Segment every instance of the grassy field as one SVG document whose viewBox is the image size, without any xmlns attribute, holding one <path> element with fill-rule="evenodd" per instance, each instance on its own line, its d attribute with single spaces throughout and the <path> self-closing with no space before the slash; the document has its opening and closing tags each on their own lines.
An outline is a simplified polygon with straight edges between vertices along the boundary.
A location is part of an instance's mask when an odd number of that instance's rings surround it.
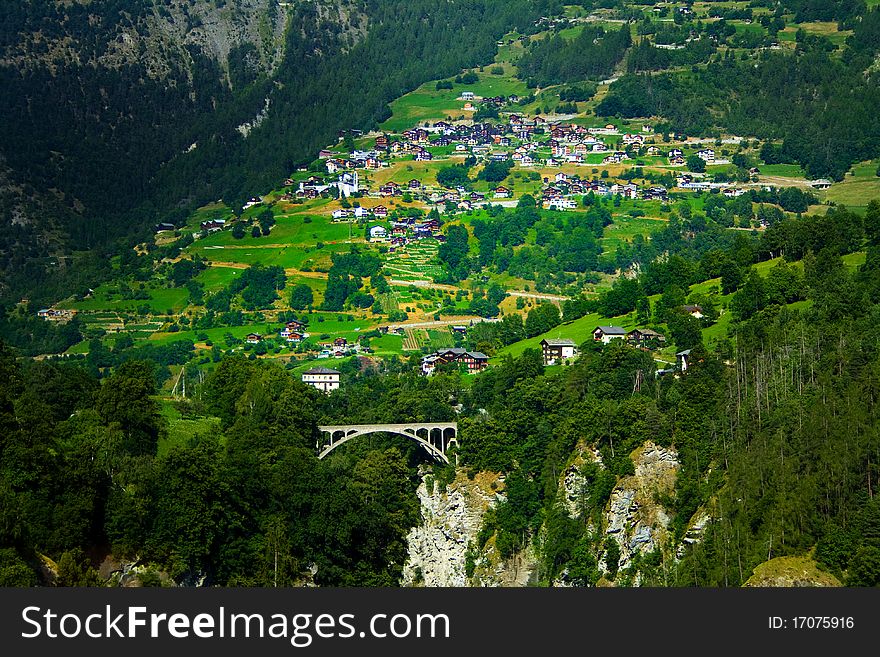
<svg viewBox="0 0 880 657">
<path fill-rule="evenodd" d="M 833 184 L 830 189 L 823 193 L 825 200 L 846 206 L 854 211 L 863 212 L 870 200 L 880 199 L 880 177 L 876 176 L 880 160 L 874 160 L 860 163 L 854 166 L 852 170 L 847 174 L 842 182 Z"/>
<path fill-rule="evenodd" d="M 772 176 L 798 178 L 805 178 L 805 173 L 801 166 L 797 164 L 776 164 L 768 165 L 766 164 L 759 167 L 761 174 L 767 176 Z"/>
<path fill-rule="evenodd" d="M 65 308 L 71 308 L 82 311 L 99 310 L 133 311 L 146 305 L 152 313 L 161 314 L 165 313 L 169 310 L 174 313 L 181 311 L 185 306 L 189 296 L 188 291 L 184 288 L 169 288 L 150 286 L 146 286 L 146 291 L 150 294 L 150 299 L 123 299 L 111 291 L 115 286 L 105 284 L 98 287 L 90 298 L 78 301 L 58 303 L 58 307 Z"/>
<path fill-rule="evenodd" d="M 241 275 L 241 270 L 224 267 L 210 266 L 196 276 L 196 280 L 202 283 L 207 293 L 213 293 L 219 290 L 227 287 L 230 283 Z"/>
<path fill-rule="evenodd" d="M 310 270 L 328 270 L 331 264 L 331 252 L 348 252 L 352 244 L 343 243 L 325 244 L 319 249 L 315 246 L 305 247 L 297 245 L 284 246 L 220 247 L 205 247 L 197 246 L 191 247 L 191 251 L 197 253 L 209 261 L 220 263 L 229 263 L 245 266 L 259 264 L 267 266 L 276 265 L 285 269 Z"/>
<path fill-rule="evenodd" d="M 614 253 L 620 244 L 626 242 L 631 242 L 635 235 L 640 234 L 647 236 L 651 233 L 664 227 L 667 222 L 665 220 L 646 217 L 630 217 L 626 215 L 614 215 L 614 223 L 605 227 L 603 236 L 600 240 L 605 253 Z"/>
<path fill-rule="evenodd" d="M 474 113 L 462 110 L 466 101 L 457 99 L 463 91 L 472 91 L 476 96 L 519 95 L 527 95 L 528 91 L 524 83 L 509 77 L 512 67 L 505 64 L 505 75 L 500 76 L 489 73 L 490 66 L 483 72 L 478 72 L 479 81 L 470 85 L 453 83 L 453 90 L 436 90 L 436 81 L 426 83 L 391 103 L 392 116 L 379 127 L 383 130 L 393 132 L 400 132 L 427 121 L 433 122 L 450 118 L 465 117 L 469 118 Z"/>
<path fill-rule="evenodd" d="M 803 23 L 787 25 L 786 28 L 778 33 L 778 39 L 783 42 L 794 42 L 796 38 L 796 34 L 799 29 L 803 29 L 808 34 L 819 36 L 829 39 L 834 45 L 839 47 L 843 45 L 848 37 L 854 33 L 850 30 L 840 31 L 836 22 L 807 22 Z"/>
<path fill-rule="evenodd" d="M 168 422 L 168 430 L 167 435 L 160 439 L 157 450 L 157 457 L 160 458 L 175 446 L 188 444 L 196 435 L 207 436 L 213 436 L 220 435 L 220 419 L 211 417 L 184 418 L 174 404 L 173 400 L 167 399 L 159 399 L 161 416 Z"/>
</svg>

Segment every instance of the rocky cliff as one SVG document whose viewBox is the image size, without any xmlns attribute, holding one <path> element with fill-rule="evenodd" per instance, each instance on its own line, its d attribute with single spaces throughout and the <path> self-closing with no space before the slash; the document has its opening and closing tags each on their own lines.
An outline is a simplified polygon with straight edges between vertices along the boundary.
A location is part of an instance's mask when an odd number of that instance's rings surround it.
<svg viewBox="0 0 880 657">
<path fill-rule="evenodd" d="M 534 559 L 529 551 L 502 561 L 494 547 L 494 540 L 490 540 L 482 553 L 470 555 L 474 563 L 473 573 L 468 577 L 468 549 L 480 530 L 485 512 L 503 498 L 503 480 L 495 473 L 478 473 L 472 480 L 462 472 L 458 472 L 455 480 L 443 489 L 428 475 L 424 476 L 417 492 L 421 505 L 423 522 L 408 534 L 408 558 L 401 583 L 405 586 L 447 587 L 452 586 L 523 586 L 528 582 L 534 569 Z"/>
<path fill-rule="evenodd" d="M 647 554 L 665 546 L 669 537 L 668 529 L 670 518 L 667 511 L 659 501 L 662 496 L 671 494 L 674 489 L 676 475 L 680 466 L 675 449 L 661 447 L 651 442 L 647 442 L 632 453 L 635 473 L 620 480 L 612 492 L 605 518 L 606 523 L 605 534 L 614 538 L 620 547 L 620 570 L 626 569 L 636 554 Z"/>
</svg>

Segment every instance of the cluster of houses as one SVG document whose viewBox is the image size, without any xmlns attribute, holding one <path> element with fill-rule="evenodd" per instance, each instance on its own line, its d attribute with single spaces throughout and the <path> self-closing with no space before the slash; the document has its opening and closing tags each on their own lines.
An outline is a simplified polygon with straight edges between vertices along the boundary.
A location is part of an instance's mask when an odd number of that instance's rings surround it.
<svg viewBox="0 0 880 657">
<path fill-rule="evenodd" d="M 371 239 L 390 239 L 391 246 L 388 252 L 393 252 L 398 248 L 403 247 L 412 241 L 432 238 L 441 242 L 445 241 L 445 235 L 440 233 L 440 223 L 435 219 L 417 219 L 413 217 L 404 217 L 391 223 L 390 234 L 383 226 L 375 226 L 371 228 Z M 382 229 L 375 233 L 375 229 Z"/>
<path fill-rule="evenodd" d="M 599 153 L 604 155 L 603 164 L 621 164 L 637 154 L 657 157 L 665 155 L 672 166 L 683 166 L 687 163 L 681 148 L 672 148 L 663 153 L 659 147 L 646 141 L 654 129 L 645 124 L 639 133 L 623 133 L 612 123 L 597 128 L 565 123 L 552 123 L 539 116 L 533 117 L 512 113 L 502 122 L 453 123 L 441 121 L 407 130 L 398 136 L 382 134 L 375 138 L 374 148 L 368 151 L 356 150 L 344 156 L 324 149 L 318 155 L 325 160 L 328 174 L 351 175 L 357 169 L 378 169 L 388 165 L 388 158 L 411 156 L 417 161 L 434 159 L 437 155 L 428 149 L 453 146 L 453 154 L 474 156 L 485 161 L 511 161 L 524 167 L 539 166 L 560 166 L 564 164 L 586 164 L 588 155 Z M 666 200 L 668 191 L 662 187 L 639 188 L 632 184 L 611 186 L 599 181 L 581 181 L 575 175 L 566 189 L 554 184 L 545 190 L 545 208 L 572 209 L 577 205 L 565 196 L 592 192 L 602 195 L 619 194 L 623 197 Z M 420 181 L 414 179 L 403 185 L 393 182 L 383 183 L 374 194 L 380 197 L 396 197 L 408 192 L 434 203 L 453 203 L 459 211 L 487 202 L 486 195 L 463 189 L 447 190 L 426 190 Z M 742 191 L 725 185 L 700 181 L 691 176 L 682 176 L 679 181 L 683 188 L 698 191 L 721 187 L 727 195 L 740 195 Z M 310 179 L 297 190 L 297 196 L 315 197 L 331 185 L 342 186 L 343 182 L 329 183 Z M 708 164 L 722 164 L 712 148 L 703 148 L 695 153 Z M 493 199 L 511 198 L 511 190 L 500 186 L 491 193 Z M 504 104 L 510 99 L 500 97 L 481 100 L 496 105 Z M 624 150 L 614 149 L 604 140 L 613 136 Z M 470 92 L 463 92 L 462 100 L 475 100 Z M 346 191 L 362 191 L 356 183 Z"/>
<path fill-rule="evenodd" d="M 433 374 L 437 367 L 448 364 L 457 364 L 466 368 L 468 373 L 474 373 L 482 371 L 488 367 L 489 357 L 481 352 L 475 351 L 469 351 L 463 348 L 446 348 L 425 356 L 421 360 L 421 372 L 425 375 L 429 375 Z"/>
<path fill-rule="evenodd" d="M 666 342 L 665 336 L 649 328 L 638 328 L 628 331 L 621 327 L 612 325 L 601 325 L 596 327 L 592 333 L 594 341 L 608 344 L 613 340 L 619 339 L 639 348 L 647 350 L 661 346 Z M 544 366 L 548 366 L 567 363 L 578 356 L 578 348 L 574 341 L 567 339 L 545 339 L 540 342 Z M 691 350 L 684 350 L 676 354 L 677 362 L 677 369 L 661 369 L 657 371 L 657 376 L 675 372 L 685 372 L 688 367 L 688 362 Z M 701 313 L 701 309 L 697 306 L 692 306 L 694 313 Z"/>
<path fill-rule="evenodd" d="M 576 208 L 578 204 L 576 200 L 570 197 L 586 195 L 592 193 L 598 196 L 612 196 L 619 195 L 623 198 L 668 201 L 668 190 L 662 186 L 653 186 L 642 188 L 633 183 L 609 184 L 601 180 L 594 179 L 590 180 L 582 179 L 577 175 L 569 175 L 561 172 L 556 174 L 552 181 L 548 178 L 544 178 L 545 186 L 542 190 L 542 204 L 546 209 L 567 210 Z"/>
</svg>

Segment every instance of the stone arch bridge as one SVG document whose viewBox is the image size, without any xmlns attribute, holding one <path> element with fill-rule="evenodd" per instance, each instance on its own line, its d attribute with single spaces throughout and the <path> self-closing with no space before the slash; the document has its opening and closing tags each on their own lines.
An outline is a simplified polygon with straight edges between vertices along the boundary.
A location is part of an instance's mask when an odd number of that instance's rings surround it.
<svg viewBox="0 0 880 657">
<path fill-rule="evenodd" d="M 417 442 L 434 458 L 445 463 L 450 463 L 446 452 L 452 447 L 458 445 L 457 434 L 457 422 L 427 422 L 425 423 L 328 425 L 318 427 L 321 435 L 316 446 L 318 458 L 322 459 L 337 447 L 353 439 L 373 433 L 388 433 L 402 436 Z"/>
</svg>

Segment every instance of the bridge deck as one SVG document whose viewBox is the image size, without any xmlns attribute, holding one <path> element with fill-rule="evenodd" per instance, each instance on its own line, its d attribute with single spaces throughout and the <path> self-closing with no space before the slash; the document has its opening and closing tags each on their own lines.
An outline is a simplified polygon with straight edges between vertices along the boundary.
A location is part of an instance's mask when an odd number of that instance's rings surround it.
<svg viewBox="0 0 880 657">
<path fill-rule="evenodd" d="M 405 429 L 457 429 L 457 422 L 426 422 L 424 423 L 405 423 L 383 424 L 356 424 L 328 425 L 318 426 L 319 430 L 329 432 L 337 431 L 354 430 L 360 432 L 376 432 L 384 430 L 395 431 L 401 431 Z"/>
</svg>

